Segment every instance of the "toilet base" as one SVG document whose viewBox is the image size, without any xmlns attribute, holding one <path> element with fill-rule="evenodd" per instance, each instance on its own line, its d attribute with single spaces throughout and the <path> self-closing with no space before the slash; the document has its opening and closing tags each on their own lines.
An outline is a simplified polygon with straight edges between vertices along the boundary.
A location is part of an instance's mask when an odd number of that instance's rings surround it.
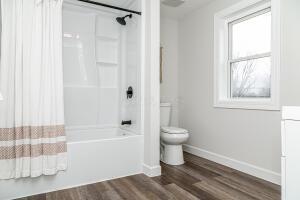
<svg viewBox="0 0 300 200">
<path fill-rule="evenodd" d="M 183 152 L 182 145 L 173 145 L 161 144 L 162 146 L 161 151 L 161 161 L 169 165 L 180 165 L 184 164 Z"/>
</svg>

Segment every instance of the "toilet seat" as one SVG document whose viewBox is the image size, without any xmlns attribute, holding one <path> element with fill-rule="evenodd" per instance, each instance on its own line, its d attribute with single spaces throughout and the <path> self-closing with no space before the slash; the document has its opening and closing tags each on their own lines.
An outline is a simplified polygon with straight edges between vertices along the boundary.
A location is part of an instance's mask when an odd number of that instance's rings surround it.
<svg viewBox="0 0 300 200">
<path fill-rule="evenodd" d="M 161 131 L 164 133 L 173 134 L 184 134 L 188 133 L 188 131 L 184 129 L 176 127 L 161 127 Z"/>
</svg>

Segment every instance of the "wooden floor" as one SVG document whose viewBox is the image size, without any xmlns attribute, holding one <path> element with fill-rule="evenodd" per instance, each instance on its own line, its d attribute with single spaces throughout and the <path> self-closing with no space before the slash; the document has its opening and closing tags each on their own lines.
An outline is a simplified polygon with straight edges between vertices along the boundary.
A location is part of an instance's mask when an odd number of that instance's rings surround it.
<svg viewBox="0 0 300 200">
<path fill-rule="evenodd" d="M 209 200 L 280 200 L 280 187 L 265 181 L 256 178 L 232 169 L 192 155 L 185 153 L 185 158 L 186 162 L 184 165 L 175 167 L 162 164 L 162 175 L 154 178 L 149 178 L 144 175 L 138 175 L 99 183 L 40 195 L 24 198 L 21 200 L 124 200 L 157 200 L 161 199 L 196 200 L 194 199 Z"/>
</svg>

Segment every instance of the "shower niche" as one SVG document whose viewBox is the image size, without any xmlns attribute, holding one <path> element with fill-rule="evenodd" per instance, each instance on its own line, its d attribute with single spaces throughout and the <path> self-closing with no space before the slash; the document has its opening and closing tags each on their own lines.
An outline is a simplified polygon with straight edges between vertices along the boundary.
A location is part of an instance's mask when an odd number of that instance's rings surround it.
<svg viewBox="0 0 300 200">
<path fill-rule="evenodd" d="M 63 16 L 63 54 L 64 76 L 65 120 L 67 131 L 115 128 L 124 128 L 137 133 L 140 133 L 140 84 L 141 86 L 140 73 L 141 59 L 140 16 L 132 15 L 132 18 L 126 18 L 126 25 L 121 25 L 115 18 L 122 17 L 129 13 L 109 10 L 103 8 L 85 7 L 71 4 L 67 4 L 64 9 Z M 135 91 L 131 99 L 127 99 L 126 91 L 130 85 Z M 133 125 L 127 126 L 121 126 L 122 120 L 131 120 Z M 137 6 L 133 4 L 132 7 Z"/>
</svg>

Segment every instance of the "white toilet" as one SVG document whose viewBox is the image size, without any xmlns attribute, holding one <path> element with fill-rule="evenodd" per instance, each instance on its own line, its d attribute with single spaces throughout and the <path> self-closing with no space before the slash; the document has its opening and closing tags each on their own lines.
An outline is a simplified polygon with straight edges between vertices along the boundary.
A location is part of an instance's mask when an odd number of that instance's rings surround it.
<svg viewBox="0 0 300 200">
<path fill-rule="evenodd" d="M 170 123 L 171 105 L 170 103 L 161 103 L 160 106 L 160 113 L 161 131 L 160 135 L 161 141 L 161 161 L 167 164 L 172 165 L 179 165 L 184 164 L 184 162 L 182 144 L 186 142 L 189 136 L 188 132 L 187 130 L 175 127 L 170 127 L 169 125 Z"/>
</svg>

